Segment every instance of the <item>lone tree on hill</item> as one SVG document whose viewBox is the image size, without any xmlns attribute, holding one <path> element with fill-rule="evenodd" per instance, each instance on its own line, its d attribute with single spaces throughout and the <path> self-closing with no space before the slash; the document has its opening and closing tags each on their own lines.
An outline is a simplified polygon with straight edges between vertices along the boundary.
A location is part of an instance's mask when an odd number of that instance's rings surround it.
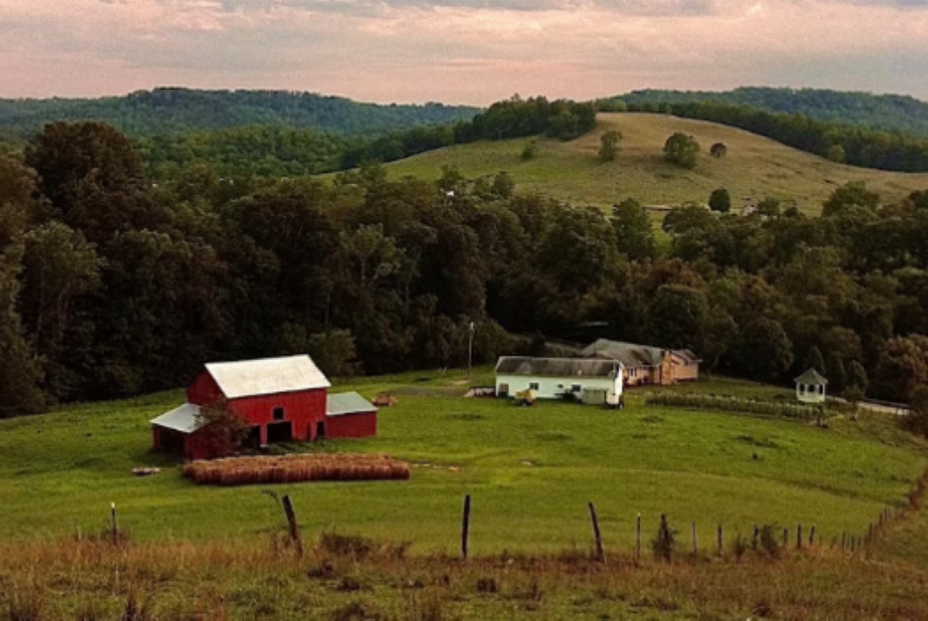
<svg viewBox="0 0 928 621">
<path fill-rule="evenodd" d="M 728 190 L 724 188 L 719 188 L 712 192 L 709 198 L 709 206 L 712 211 L 717 211 L 723 213 L 729 213 L 731 208 L 731 199 Z"/>
<path fill-rule="evenodd" d="M 601 145 L 599 151 L 599 159 L 604 162 L 614 161 L 617 156 L 619 148 L 619 143 L 622 138 L 622 134 L 616 130 L 612 130 L 603 134 L 600 139 Z"/>
<path fill-rule="evenodd" d="M 690 169 L 695 167 L 697 160 L 697 156 L 700 150 L 700 146 L 693 136 L 685 134 L 681 132 L 676 132 L 666 139 L 663 151 L 665 155 L 665 159 L 670 162 L 679 166 Z"/>
<path fill-rule="evenodd" d="M 538 150 L 537 144 L 533 139 L 524 145 L 520 155 L 521 161 L 529 161 L 533 159 L 537 156 Z"/>
<path fill-rule="evenodd" d="M 831 161 L 837 163 L 844 163 L 846 158 L 846 153 L 844 148 L 838 144 L 830 146 L 826 154 L 827 158 Z"/>
<path fill-rule="evenodd" d="M 728 148 L 723 142 L 718 142 L 713 144 L 710 148 L 710 153 L 713 157 L 717 158 L 721 158 L 727 155 Z"/>
</svg>

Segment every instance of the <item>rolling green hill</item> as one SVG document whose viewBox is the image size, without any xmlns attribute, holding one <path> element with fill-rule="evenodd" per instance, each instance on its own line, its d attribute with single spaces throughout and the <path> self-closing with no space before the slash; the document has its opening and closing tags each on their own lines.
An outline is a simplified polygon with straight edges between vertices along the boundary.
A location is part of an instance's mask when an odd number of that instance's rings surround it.
<svg viewBox="0 0 928 621">
<path fill-rule="evenodd" d="M 771 112 L 780 112 L 788 114 L 803 114 L 811 118 L 833 122 L 857 124 L 879 129 L 905 131 L 928 136 L 928 103 L 908 96 L 894 95 L 877 95 L 861 92 L 845 92 L 822 89 L 804 89 L 743 87 L 724 92 L 696 91 L 642 90 L 620 95 L 607 101 L 620 100 L 628 104 L 650 104 L 698 102 L 711 102 L 752 107 Z"/>
<path fill-rule="evenodd" d="M 30 135 L 46 123 L 56 121 L 98 120 L 106 122 L 132 137 L 191 132 L 257 125 L 273 125 L 357 134 L 381 133 L 414 126 L 446 124 L 473 117 L 479 110 L 475 108 L 431 103 L 423 105 L 382 105 L 356 102 L 345 98 L 284 91 L 211 91 L 177 88 L 158 88 L 151 91 L 139 91 L 126 96 L 89 99 L 0 100 L 0 132 L 20 138 Z"/>
<path fill-rule="evenodd" d="M 386 165 L 391 174 L 435 178 L 440 175 L 442 166 L 457 166 L 466 177 L 474 178 L 506 170 L 513 177 L 520 192 L 539 192 L 573 204 L 590 204 L 607 207 L 630 196 L 647 205 L 673 205 L 688 201 L 706 202 L 713 189 L 724 187 L 731 193 L 734 208 L 756 203 L 769 195 L 784 201 L 794 200 L 801 211 L 818 214 L 822 203 L 834 189 L 849 181 L 864 181 L 888 202 L 899 200 L 913 191 L 928 188 L 928 173 L 900 173 L 858 168 L 834 163 L 744 131 L 717 124 L 656 114 L 632 113 L 600 114 L 595 131 L 569 143 L 537 138 L 538 151 L 535 158 L 524 162 L 520 156 L 528 139 L 458 145 L 426 153 Z M 663 160 L 663 144 L 667 137 L 677 131 L 693 135 L 702 146 L 697 166 L 692 171 L 676 167 Z M 600 135 L 614 129 L 622 133 L 621 151 L 615 161 L 603 164 L 597 157 Z M 719 159 L 709 156 L 708 149 L 714 142 L 724 142 L 728 148 L 727 156 Z"/>
</svg>

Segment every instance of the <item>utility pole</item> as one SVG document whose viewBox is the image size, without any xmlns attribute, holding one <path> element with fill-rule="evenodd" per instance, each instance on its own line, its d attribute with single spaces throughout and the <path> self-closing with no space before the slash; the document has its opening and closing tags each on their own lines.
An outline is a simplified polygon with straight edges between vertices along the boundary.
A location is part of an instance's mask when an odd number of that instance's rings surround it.
<svg viewBox="0 0 928 621">
<path fill-rule="evenodd" d="M 475 325 L 472 320 L 469 324 L 469 330 L 468 353 L 468 377 L 470 377 L 472 369 L 472 362 L 473 342 L 475 330 Z"/>
</svg>

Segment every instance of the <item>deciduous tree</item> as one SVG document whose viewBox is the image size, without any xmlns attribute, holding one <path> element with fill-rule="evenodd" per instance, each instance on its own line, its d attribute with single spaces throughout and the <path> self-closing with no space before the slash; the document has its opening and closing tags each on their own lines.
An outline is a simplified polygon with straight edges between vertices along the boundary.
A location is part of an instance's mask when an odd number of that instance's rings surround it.
<svg viewBox="0 0 928 621">
<path fill-rule="evenodd" d="M 726 156 L 728 151 L 728 147 L 724 143 L 720 142 L 715 142 L 710 148 L 710 153 L 713 157 L 718 158 L 722 158 Z"/>
<path fill-rule="evenodd" d="M 693 136 L 685 134 L 681 132 L 677 132 L 668 137 L 663 148 L 666 160 L 676 165 L 686 168 L 691 169 L 695 167 L 697 162 L 697 157 L 700 150 L 700 145 Z"/>
<path fill-rule="evenodd" d="M 765 317 L 759 317 L 749 321 L 742 329 L 736 345 L 738 370 L 743 371 L 746 375 L 760 379 L 769 380 L 777 377 L 789 368 L 793 361 L 792 343 L 779 322 Z"/>
<path fill-rule="evenodd" d="M 616 234 L 617 251 L 626 254 L 630 260 L 637 261 L 652 258 L 656 255 L 657 247 L 652 225 L 649 217 L 642 205 L 633 199 L 627 199 L 613 206 L 611 222 Z"/>
<path fill-rule="evenodd" d="M 610 130 L 602 135 L 600 139 L 599 159 L 604 162 L 614 161 L 618 155 L 619 149 L 619 144 L 622 138 L 622 133 L 616 130 Z"/>
</svg>

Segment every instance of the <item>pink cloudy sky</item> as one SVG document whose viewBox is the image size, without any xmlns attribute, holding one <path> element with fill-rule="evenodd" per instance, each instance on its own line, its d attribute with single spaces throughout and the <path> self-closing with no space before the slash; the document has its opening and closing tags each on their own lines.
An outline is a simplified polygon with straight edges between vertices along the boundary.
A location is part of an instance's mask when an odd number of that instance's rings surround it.
<svg viewBox="0 0 928 621">
<path fill-rule="evenodd" d="M 0 97 L 96 96 L 114 95 L 161 86 L 305 90 L 379 102 L 437 101 L 483 105 L 514 94 L 580 98 L 617 94 L 638 88 L 723 89 L 744 85 L 815 87 L 909 94 L 928 101 L 928 0 L 0 0 Z"/>
</svg>

